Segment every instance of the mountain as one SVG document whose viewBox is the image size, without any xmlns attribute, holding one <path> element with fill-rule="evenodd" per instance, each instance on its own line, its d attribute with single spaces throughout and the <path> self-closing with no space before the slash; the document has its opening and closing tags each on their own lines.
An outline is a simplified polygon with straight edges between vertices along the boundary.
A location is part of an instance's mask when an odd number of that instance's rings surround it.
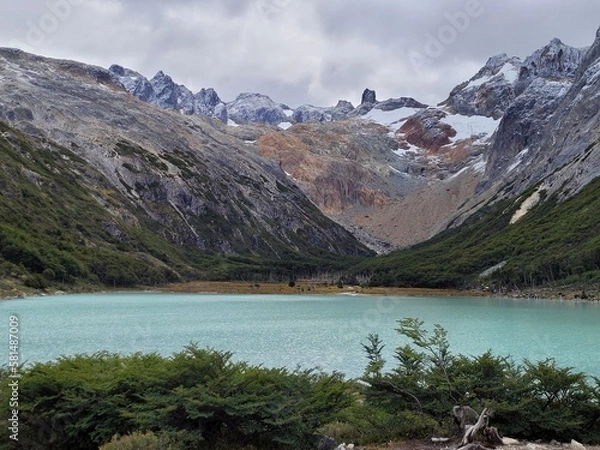
<svg viewBox="0 0 600 450">
<path fill-rule="evenodd" d="M 479 286 L 497 291 L 543 285 L 577 284 L 584 287 L 595 286 L 600 279 L 600 220 L 597 213 L 600 206 L 597 194 L 600 182 L 600 29 L 592 46 L 583 50 L 569 48 L 556 39 L 524 61 L 515 84 L 515 99 L 507 108 L 488 148 L 484 153 L 487 163 L 484 176 L 478 188 L 480 205 L 459 221 L 462 225 L 447 230 L 430 240 L 405 251 L 398 252 L 364 263 L 358 270 L 376 284 L 456 287 Z"/>
<path fill-rule="evenodd" d="M 103 267 L 110 261 L 122 260 L 132 273 L 112 282 L 123 285 L 139 279 L 148 282 L 147 268 L 166 270 L 171 278 L 232 276 L 227 270 L 245 267 L 246 273 L 258 273 L 258 277 L 280 276 L 287 279 L 288 268 L 297 267 L 298 273 L 341 263 L 344 258 L 371 254 L 347 231 L 322 215 L 277 165 L 258 155 L 248 144 L 229 132 L 235 128 L 196 115 L 190 116 L 159 108 L 133 97 L 114 81 L 114 72 L 76 62 L 47 59 L 11 49 L 0 49 L 0 80 L 1 164 L 0 229 L 2 236 L 0 254 L 6 272 L 22 276 L 40 276 L 48 269 L 63 274 L 62 280 L 86 279 L 110 282 Z M 152 84 L 156 102 L 175 98 L 165 77 L 155 77 Z"/>
</svg>

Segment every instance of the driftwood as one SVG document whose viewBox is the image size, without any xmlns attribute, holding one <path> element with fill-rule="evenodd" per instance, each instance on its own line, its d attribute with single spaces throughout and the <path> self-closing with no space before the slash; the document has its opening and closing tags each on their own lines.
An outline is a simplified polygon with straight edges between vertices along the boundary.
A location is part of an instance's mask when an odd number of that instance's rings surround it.
<svg viewBox="0 0 600 450">
<path fill-rule="evenodd" d="M 486 407 L 480 415 L 474 410 L 467 406 L 454 406 L 453 411 L 454 419 L 463 434 L 463 437 L 459 447 L 460 450 L 481 450 L 487 447 L 474 441 L 479 432 L 482 431 L 486 444 L 492 447 L 503 444 L 502 440 L 496 427 L 489 427 L 489 420 L 490 416 Z M 477 420 L 474 424 L 467 424 L 470 418 Z"/>
<path fill-rule="evenodd" d="M 476 422 L 479 418 L 479 414 L 472 408 L 468 406 L 454 406 L 453 409 L 454 420 L 461 433 L 464 433 L 466 427 L 470 418 Z"/>
</svg>

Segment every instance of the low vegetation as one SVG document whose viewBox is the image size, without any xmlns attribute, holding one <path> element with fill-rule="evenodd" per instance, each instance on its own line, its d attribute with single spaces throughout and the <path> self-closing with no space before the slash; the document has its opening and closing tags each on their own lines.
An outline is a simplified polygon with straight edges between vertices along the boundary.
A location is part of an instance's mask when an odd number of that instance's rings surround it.
<svg viewBox="0 0 600 450">
<path fill-rule="evenodd" d="M 508 358 L 487 353 L 474 357 L 452 354 L 444 329 L 437 325 L 430 331 L 417 319 L 402 319 L 397 330 L 406 342 L 396 350 L 396 365 L 386 373 L 382 355 L 383 343 L 372 334 L 363 345 L 369 361 L 362 380 L 347 380 L 340 374 L 326 374 L 311 370 L 270 369 L 233 361 L 231 353 L 199 348 L 193 345 L 168 358 L 156 354 L 123 356 L 106 353 L 84 356 L 63 357 L 57 361 L 37 364 L 21 369 L 23 375 L 19 382 L 20 448 L 33 449 L 125 450 L 130 449 L 234 449 L 254 450 L 314 449 L 323 436 L 363 445 L 406 439 L 445 435 L 460 438 L 450 412 L 455 405 L 467 405 L 479 411 L 486 407 L 491 412 L 493 423 L 503 434 L 518 438 L 568 441 L 573 438 L 586 443 L 600 443 L 600 380 L 558 366 L 551 360 L 516 364 Z M 0 402 L 7 405 L 9 392 L 1 390 Z M 6 383 L 8 371 L 2 370 L 0 382 Z"/>
</svg>

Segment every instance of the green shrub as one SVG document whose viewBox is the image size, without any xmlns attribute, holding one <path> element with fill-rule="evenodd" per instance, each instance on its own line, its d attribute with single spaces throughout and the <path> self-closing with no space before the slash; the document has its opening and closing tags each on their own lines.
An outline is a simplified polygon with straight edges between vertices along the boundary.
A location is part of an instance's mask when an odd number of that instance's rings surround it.
<svg viewBox="0 0 600 450">
<path fill-rule="evenodd" d="M 173 449 L 200 448 L 256 448 L 273 450 L 311 448 L 314 431 L 326 423 L 335 421 L 338 413 L 356 402 L 350 388 L 340 375 L 328 375 L 310 371 L 289 371 L 285 369 L 269 369 L 231 361 L 231 353 L 205 350 L 190 346 L 183 351 L 167 359 L 156 354 L 123 356 L 106 353 L 64 358 L 54 362 L 36 364 L 23 370 L 22 386 L 28 386 L 20 394 L 20 430 L 25 448 L 96 450 L 100 445 L 114 445 L 121 448 L 146 442 L 150 445 L 169 443 Z M 8 404 L 7 389 L 0 392 L 0 401 Z M 135 433 L 139 430 L 150 430 L 157 435 Z M 6 373 L 2 373 L 0 383 L 7 382 Z"/>
<path fill-rule="evenodd" d="M 166 450 L 168 447 L 161 446 L 159 438 L 152 432 L 143 433 L 139 432 L 135 432 L 131 434 L 122 437 L 115 435 L 110 442 L 104 445 L 100 446 L 99 450 Z"/>
<path fill-rule="evenodd" d="M 39 290 L 45 289 L 49 287 L 48 281 L 43 276 L 39 275 L 35 275 L 29 276 L 25 278 L 24 283 L 25 286 L 35 289 L 41 289 Z"/>
<path fill-rule="evenodd" d="M 415 319 L 404 319 L 399 322 L 399 333 L 410 340 L 409 344 L 399 347 L 396 352 L 397 366 L 389 373 L 381 374 L 372 371 L 372 347 L 365 346 L 369 363 L 364 379 L 368 384 L 365 394 L 367 404 L 376 409 L 370 417 L 377 417 L 377 409 L 386 412 L 377 421 L 381 423 L 386 421 L 386 414 L 404 418 L 403 424 L 390 422 L 387 426 L 413 436 L 423 433 L 433 421 L 447 433 L 456 432 L 451 413 L 454 405 L 467 405 L 479 411 L 486 407 L 493 412 L 492 424 L 503 433 L 527 439 L 562 440 L 575 439 L 587 443 L 600 441 L 600 379 L 594 379 L 595 386 L 591 385 L 585 375 L 568 368 L 559 368 L 553 359 L 534 363 L 527 361 L 517 366 L 510 358 L 495 356 L 489 351 L 479 356 L 454 355 L 450 352 L 446 332 L 439 324 L 431 330 L 425 330 L 423 322 Z M 428 431 L 434 433 L 433 427 Z"/>
</svg>

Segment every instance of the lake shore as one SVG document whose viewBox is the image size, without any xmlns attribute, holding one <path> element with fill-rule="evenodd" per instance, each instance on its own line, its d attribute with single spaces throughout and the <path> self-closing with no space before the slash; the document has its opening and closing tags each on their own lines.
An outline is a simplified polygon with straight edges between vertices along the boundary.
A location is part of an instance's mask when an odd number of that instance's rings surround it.
<svg viewBox="0 0 600 450">
<path fill-rule="evenodd" d="M 372 287 L 350 286 L 339 287 L 335 285 L 308 281 L 299 281 L 292 287 L 287 283 L 218 282 L 204 281 L 193 281 L 195 282 L 175 283 L 153 289 L 159 292 L 180 293 L 207 293 L 230 294 L 258 294 L 305 295 L 309 294 L 318 295 L 387 295 L 416 297 L 421 296 L 468 296 L 479 297 L 487 294 L 478 291 L 445 289 L 413 288 Z"/>
<path fill-rule="evenodd" d="M 446 289 L 424 288 L 368 287 L 346 285 L 339 287 L 335 284 L 306 280 L 297 281 L 293 287 L 286 283 L 263 282 L 219 281 L 194 281 L 168 284 L 161 286 L 141 286 L 133 288 L 124 288 L 108 289 L 104 286 L 94 285 L 80 285 L 73 288 L 64 290 L 56 289 L 47 289 L 42 291 L 29 288 L 13 281 L 0 280 L 0 300 L 51 295 L 112 292 L 146 292 L 150 291 L 166 293 L 191 293 L 285 295 L 370 295 L 424 297 L 470 297 L 527 298 L 600 301 L 600 290 L 597 286 L 580 287 L 572 286 L 557 288 L 535 288 L 498 293 L 482 289 Z"/>
</svg>

